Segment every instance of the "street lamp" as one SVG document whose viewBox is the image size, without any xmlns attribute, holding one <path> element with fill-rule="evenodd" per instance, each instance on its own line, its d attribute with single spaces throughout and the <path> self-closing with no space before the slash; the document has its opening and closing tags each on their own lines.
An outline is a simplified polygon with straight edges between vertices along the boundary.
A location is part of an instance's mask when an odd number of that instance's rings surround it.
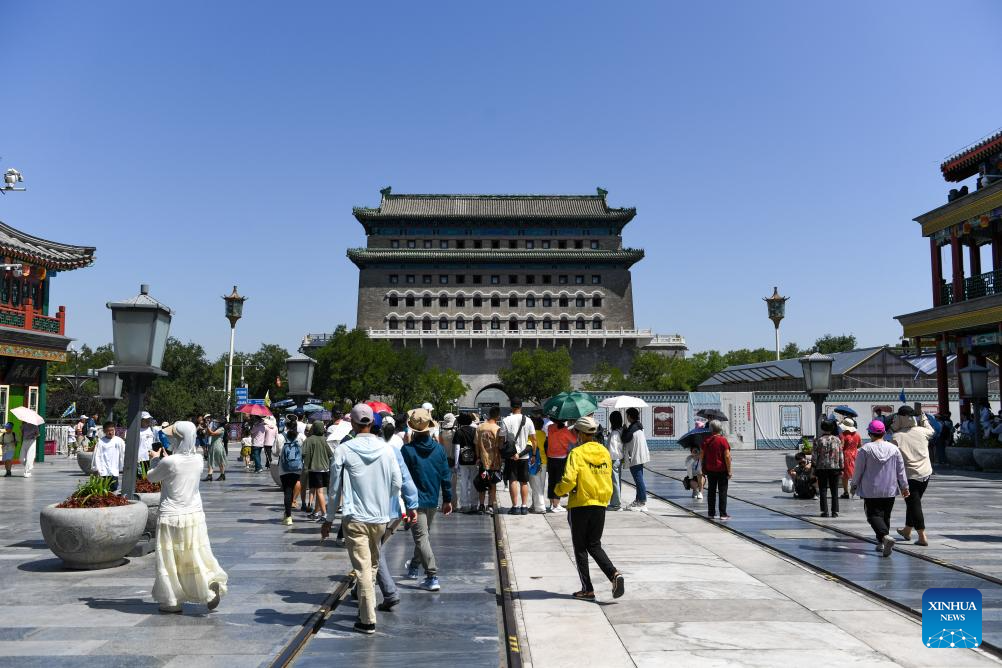
<svg viewBox="0 0 1002 668">
<path fill-rule="evenodd" d="M 247 297 L 240 296 L 237 291 L 237 286 L 233 286 L 233 290 L 230 295 L 222 297 L 225 303 L 225 316 L 229 321 L 231 325 L 231 331 L 229 353 L 229 363 L 227 368 L 226 381 L 226 421 L 229 422 L 230 418 L 233 366 L 235 334 L 236 323 L 242 316 L 243 303 L 247 300 Z"/>
<path fill-rule="evenodd" d="M 127 498 L 133 498 L 135 493 L 141 413 L 148 388 L 157 377 L 168 375 L 160 368 L 166 346 L 172 313 L 168 307 L 149 296 L 149 285 L 143 284 L 140 288 L 140 294 L 128 300 L 107 303 L 107 307 L 112 311 L 113 341 L 115 364 L 107 369 L 122 377 L 129 395 L 128 422 L 122 493 Z"/>
<path fill-rule="evenodd" d="M 789 298 L 782 296 L 778 293 L 778 287 L 774 287 L 774 292 L 771 297 L 762 299 L 767 303 L 768 315 L 769 319 L 773 322 L 775 329 L 776 360 L 780 360 L 780 342 L 779 331 L 780 323 L 785 316 L 785 305 Z"/>
<path fill-rule="evenodd" d="M 97 370 L 99 393 L 97 397 L 104 405 L 108 421 L 113 420 L 113 406 L 122 398 L 123 380 L 110 366 Z"/>
<path fill-rule="evenodd" d="M 311 390 L 314 370 L 316 363 L 313 359 L 305 355 L 300 354 L 287 359 L 286 364 L 288 380 L 288 393 L 295 401 L 298 408 L 302 408 L 306 399 L 312 395 Z"/>
<path fill-rule="evenodd" d="M 815 407 L 815 420 L 816 432 L 822 416 L 822 406 L 831 388 L 831 375 L 833 360 L 831 356 L 818 353 L 813 353 L 800 359 L 804 379 L 805 391 L 810 395 Z"/>
<path fill-rule="evenodd" d="M 974 418 L 975 422 L 974 437 L 974 448 L 980 447 L 981 431 L 981 408 L 978 404 L 977 399 L 988 399 L 988 378 L 989 370 L 986 366 L 982 366 L 972 362 L 965 367 L 958 370 L 961 383 L 961 397 L 974 400 Z"/>
</svg>

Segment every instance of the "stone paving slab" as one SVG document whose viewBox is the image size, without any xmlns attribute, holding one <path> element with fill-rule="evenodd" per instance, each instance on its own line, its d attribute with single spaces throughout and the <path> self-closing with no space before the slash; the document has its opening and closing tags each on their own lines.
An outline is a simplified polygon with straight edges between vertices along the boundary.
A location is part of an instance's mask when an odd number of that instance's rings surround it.
<svg viewBox="0 0 1002 668">
<path fill-rule="evenodd" d="M 608 513 L 606 523 L 609 532 L 603 546 L 626 579 L 626 596 L 615 601 L 601 572 L 591 564 L 598 603 L 576 601 L 569 595 L 580 587 L 573 565 L 570 536 L 565 515 L 503 516 L 503 521 L 511 549 L 510 558 L 520 628 L 524 638 L 523 659 L 526 665 L 549 668 L 579 666 L 588 661 L 603 666 L 683 666 L 770 667 L 788 665 L 835 666 L 897 666 L 954 665 L 1002 665 L 990 655 L 974 650 L 961 650 L 947 657 L 921 645 L 921 624 L 900 612 L 753 543 L 653 498 L 648 513 Z M 667 529 L 664 553 L 648 552 L 639 560 L 633 552 L 658 536 L 659 526 Z M 674 544 L 686 546 L 682 556 L 678 554 Z"/>
</svg>

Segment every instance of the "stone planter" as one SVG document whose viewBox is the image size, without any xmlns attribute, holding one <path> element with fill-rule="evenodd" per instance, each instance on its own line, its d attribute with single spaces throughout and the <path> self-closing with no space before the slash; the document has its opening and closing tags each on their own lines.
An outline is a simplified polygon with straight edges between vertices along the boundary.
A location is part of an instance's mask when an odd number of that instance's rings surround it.
<svg viewBox="0 0 1002 668">
<path fill-rule="evenodd" d="M 77 452 L 77 462 L 82 472 L 86 475 L 91 475 L 91 469 L 93 457 L 93 452 L 86 452 L 81 450 Z"/>
<path fill-rule="evenodd" d="M 273 462 L 273 464 L 269 468 L 270 473 L 273 480 L 277 486 L 281 487 L 280 471 L 279 466 L 277 462 Z"/>
<path fill-rule="evenodd" d="M 947 461 L 951 467 L 962 469 L 976 469 L 976 464 L 974 455 L 975 449 L 966 447 L 946 447 L 946 453 Z"/>
<path fill-rule="evenodd" d="M 56 504 L 45 506 L 40 513 L 40 524 L 44 540 L 51 551 L 62 560 L 67 568 L 86 570 L 110 568 L 124 563 L 124 558 L 133 548 L 143 533 L 149 513 L 146 504 L 140 501 L 132 501 L 126 506 L 102 508 L 58 508 Z"/>
<path fill-rule="evenodd" d="M 974 461 L 981 470 L 989 472 L 1002 472 L 1002 448 L 979 448 L 972 449 Z"/>
<path fill-rule="evenodd" d="M 158 491 L 157 493 L 137 493 L 138 498 L 148 507 L 148 514 L 146 524 L 143 533 L 153 537 L 156 535 L 156 529 L 159 512 L 159 504 L 161 499 L 161 495 Z"/>
</svg>

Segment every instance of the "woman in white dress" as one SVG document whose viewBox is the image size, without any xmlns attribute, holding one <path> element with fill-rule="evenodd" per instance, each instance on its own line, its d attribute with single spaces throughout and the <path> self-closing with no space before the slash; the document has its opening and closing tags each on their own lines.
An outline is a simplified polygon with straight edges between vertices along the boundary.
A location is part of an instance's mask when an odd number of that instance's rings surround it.
<svg viewBox="0 0 1002 668">
<path fill-rule="evenodd" d="M 162 483 L 157 530 L 156 574 L 152 597 L 158 602 L 160 611 L 166 613 L 180 613 L 184 602 L 205 603 L 210 611 L 215 609 L 226 592 L 228 576 L 221 568 L 211 551 L 199 490 L 203 459 L 196 449 L 196 426 L 190 422 L 178 422 L 164 430 L 173 445 L 173 453 L 148 472 L 148 481 Z"/>
</svg>

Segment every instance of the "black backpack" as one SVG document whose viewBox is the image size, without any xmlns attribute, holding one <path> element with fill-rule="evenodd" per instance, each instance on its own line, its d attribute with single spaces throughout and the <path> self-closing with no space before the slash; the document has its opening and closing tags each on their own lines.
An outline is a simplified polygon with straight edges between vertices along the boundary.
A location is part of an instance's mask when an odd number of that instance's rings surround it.
<svg viewBox="0 0 1002 668">
<path fill-rule="evenodd" d="M 477 453 L 475 443 L 475 430 L 469 426 L 464 426 L 459 428 L 456 433 L 454 439 L 454 443 L 459 449 L 459 465 L 473 465 L 477 463 Z"/>
</svg>

